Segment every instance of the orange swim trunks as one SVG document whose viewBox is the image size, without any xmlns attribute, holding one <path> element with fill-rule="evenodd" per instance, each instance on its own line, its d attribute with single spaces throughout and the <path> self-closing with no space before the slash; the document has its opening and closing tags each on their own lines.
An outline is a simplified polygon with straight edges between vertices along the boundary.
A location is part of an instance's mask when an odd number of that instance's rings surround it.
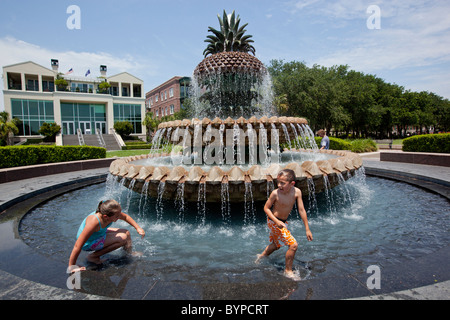
<svg viewBox="0 0 450 320">
<path fill-rule="evenodd" d="M 290 231 L 286 228 L 284 228 L 280 229 L 271 219 L 267 219 L 267 223 L 269 230 L 269 240 L 277 246 L 277 248 L 279 248 L 283 245 L 281 243 L 288 246 L 295 244 L 296 242 L 295 238 L 291 235 Z"/>
</svg>

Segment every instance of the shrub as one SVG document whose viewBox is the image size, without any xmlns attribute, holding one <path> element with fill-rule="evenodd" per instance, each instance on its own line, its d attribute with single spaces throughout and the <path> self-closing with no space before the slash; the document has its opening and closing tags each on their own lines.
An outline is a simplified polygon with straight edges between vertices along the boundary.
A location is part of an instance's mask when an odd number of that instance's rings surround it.
<svg viewBox="0 0 450 320">
<path fill-rule="evenodd" d="M 128 136 L 133 132 L 133 126 L 130 122 L 126 121 L 119 121 L 114 124 L 114 128 L 119 135 L 124 139 Z"/>
<path fill-rule="evenodd" d="M 55 123 L 48 123 L 44 122 L 40 128 L 39 131 L 40 134 L 44 136 L 44 141 L 47 142 L 55 142 L 55 138 L 57 134 L 61 131 L 61 126 Z"/>
<path fill-rule="evenodd" d="M 377 151 L 378 148 L 374 140 L 368 139 L 356 139 L 358 140 L 353 140 L 351 143 L 351 151 L 356 153 L 371 152 Z"/>
<path fill-rule="evenodd" d="M 410 137 L 403 140 L 403 144 L 402 151 L 419 152 L 423 152 L 446 153 L 450 153 L 450 133 L 446 133 L 444 134 L 435 134 L 419 135 Z"/>
<path fill-rule="evenodd" d="M 140 140 L 139 141 L 135 141 L 131 142 L 129 141 L 125 142 L 126 146 L 124 146 L 123 145 L 122 150 L 127 150 L 146 149 L 151 149 L 152 147 L 152 145 Z"/>
<path fill-rule="evenodd" d="M 10 146 L 8 147 L 0 147 L 0 168 L 4 168 L 22 166 L 60 162 L 106 158 L 106 149 L 104 148 L 88 146 Z"/>
<path fill-rule="evenodd" d="M 345 140 L 337 138 L 331 137 L 329 137 L 330 141 L 330 145 L 329 148 L 333 150 L 351 150 L 351 143 Z M 315 137 L 316 143 L 319 147 L 320 149 L 320 143 L 322 139 L 321 137 Z"/>
</svg>

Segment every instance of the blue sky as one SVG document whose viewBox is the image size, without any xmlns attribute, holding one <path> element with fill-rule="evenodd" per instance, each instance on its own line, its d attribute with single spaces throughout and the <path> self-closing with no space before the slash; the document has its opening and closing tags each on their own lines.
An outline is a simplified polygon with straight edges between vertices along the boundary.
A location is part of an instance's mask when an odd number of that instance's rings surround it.
<svg viewBox="0 0 450 320">
<path fill-rule="evenodd" d="M 153 0 L 102 1 L 82 0 L 15 0 L 0 0 L 0 67 L 30 60 L 50 68 L 50 59 L 58 59 L 63 73 L 73 67 L 75 76 L 84 76 L 87 69 L 91 70 L 90 78 L 98 76 L 100 64 L 107 64 L 109 76 L 126 70 L 144 81 L 144 91 L 148 91 L 174 76 L 191 76 L 196 66 L 203 58 L 208 26 L 218 28 L 217 14 L 221 15 L 224 9 L 230 14 L 234 9 L 241 18 L 241 23 L 248 23 L 247 33 L 253 35 L 256 56 L 266 65 L 273 59 L 282 59 L 286 61 L 303 61 L 309 66 L 316 64 L 324 66 L 347 64 L 351 69 L 376 75 L 388 82 L 397 84 L 414 91 L 430 91 L 450 99 L 450 1 L 411 1 L 341 0 L 333 1 L 311 0 L 226 0 L 175 0 L 171 1 Z M 70 4 L 80 7 L 81 29 L 69 30 L 66 22 L 71 15 L 66 12 Z M 380 29 L 369 29 L 366 21 L 372 22 L 373 11 L 366 11 L 372 4 L 380 8 Z M 1 97 L 0 109 L 3 109 L 3 97 Z"/>
</svg>

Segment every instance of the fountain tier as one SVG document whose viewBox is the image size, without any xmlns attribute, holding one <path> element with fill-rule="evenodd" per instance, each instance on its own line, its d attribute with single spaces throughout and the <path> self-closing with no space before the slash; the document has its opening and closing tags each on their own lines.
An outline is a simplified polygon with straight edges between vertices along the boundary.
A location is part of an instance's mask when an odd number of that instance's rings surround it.
<svg viewBox="0 0 450 320">
<path fill-rule="evenodd" d="M 204 197 L 205 202 L 219 202 L 223 200 L 225 189 L 230 202 L 244 202 L 249 192 L 254 201 L 267 199 L 268 195 L 276 185 L 277 174 L 283 169 L 292 169 L 296 175 L 296 186 L 306 195 L 312 192 L 318 193 L 338 185 L 340 181 L 349 179 L 362 165 L 362 161 L 359 155 L 350 152 L 327 150 L 329 151 L 308 150 L 304 148 L 287 148 L 283 150 L 284 154 L 292 154 L 292 161 L 279 162 L 279 143 L 299 141 L 300 130 L 308 131 L 306 119 L 299 118 L 277 117 L 257 119 L 253 117 L 248 120 L 242 118 L 235 120 L 229 118 L 223 121 L 217 118 L 212 120 L 206 118 L 201 121 L 197 119 L 162 123 L 155 135 L 154 142 L 158 145 L 162 136 L 166 137 L 179 146 L 184 146 L 186 141 L 179 142 L 179 135 L 175 134 L 178 128 L 182 128 L 193 140 L 199 128 L 205 128 L 207 133 L 212 128 L 231 129 L 242 128 L 245 136 L 250 137 L 249 131 L 260 136 L 266 134 L 270 139 L 254 139 L 260 143 L 257 147 L 272 154 L 269 162 L 261 163 L 256 163 L 247 156 L 245 164 L 230 165 L 227 171 L 222 163 L 205 166 L 203 162 L 197 166 L 195 162 L 188 165 L 179 162 L 177 166 L 173 160 L 182 159 L 186 152 L 186 148 L 180 148 L 183 152 L 173 152 L 169 154 L 159 150 L 147 155 L 130 157 L 116 160 L 110 165 L 110 173 L 120 179 L 122 184 L 139 193 L 145 193 L 155 198 L 174 199 L 182 197 L 186 201 L 198 201 L 200 192 Z M 326 160 L 296 162 L 294 155 L 299 153 L 314 155 L 330 155 Z M 200 154 L 215 140 L 201 139 Z M 246 147 L 246 155 L 253 152 L 249 143 L 250 139 L 241 139 Z M 304 141 L 292 144 L 299 147 L 308 143 Z M 149 165 L 141 165 L 143 159 L 149 159 Z M 188 146 L 196 145 L 193 141 L 189 141 Z M 161 165 L 165 160 L 170 165 Z M 188 151 L 189 160 L 193 157 Z M 277 142 L 274 146 L 273 140 Z M 278 141 L 274 137 L 278 137 Z"/>
</svg>

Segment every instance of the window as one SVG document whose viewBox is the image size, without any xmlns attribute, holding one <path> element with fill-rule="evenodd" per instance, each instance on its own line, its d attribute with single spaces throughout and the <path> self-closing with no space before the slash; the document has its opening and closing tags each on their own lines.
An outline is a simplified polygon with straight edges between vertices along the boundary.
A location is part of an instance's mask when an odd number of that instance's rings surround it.
<svg viewBox="0 0 450 320">
<path fill-rule="evenodd" d="M 38 80 L 32 80 L 28 79 L 26 89 L 28 91 L 39 91 L 39 84 Z"/>
<path fill-rule="evenodd" d="M 21 123 L 18 128 L 19 130 L 19 135 L 39 135 L 39 131 L 40 127 L 45 122 L 50 123 L 54 121 L 53 101 L 32 100 L 22 99 L 11 99 L 11 106 L 12 108 L 11 113 L 11 118 L 17 118 L 21 120 Z"/>
<path fill-rule="evenodd" d="M 174 90 L 175 89 L 171 88 L 169 90 L 169 96 L 171 99 L 174 95 Z"/>
<path fill-rule="evenodd" d="M 93 93 L 93 88 L 94 88 L 92 84 L 71 82 L 71 92 Z"/>
<path fill-rule="evenodd" d="M 174 114 L 174 105 L 170 105 L 170 114 Z"/>
<path fill-rule="evenodd" d="M 167 91 L 168 90 L 164 91 L 165 100 L 167 100 Z"/>
<path fill-rule="evenodd" d="M 111 86 L 111 94 L 114 96 L 119 96 L 119 87 L 115 86 Z"/>
<path fill-rule="evenodd" d="M 158 94 L 156 94 L 155 97 L 155 102 L 158 102 L 159 101 Z"/>
<path fill-rule="evenodd" d="M 70 123 L 74 126 L 74 129 L 80 128 L 86 133 L 83 129 L 90 128 L 95 128 L 95 122 L 106 122 L 106 106 L 103 104 L 94 104 L 72 103 L 61 103 L 61 118 L 63 130 L 63 134 L 73 134 L 75 133 L 70 131 L 64 132 L 64 128 Z M 91 133 L 94 134 L 96 130 L 91 130 Z"/>
<path fill-rule="evenodd" d="M 43 86 L 43 91 L 46 92 L 52 92 L 56 91 L 54 89 L 54 82 L 52 81 L 44 81 L 42 82 Z"/>
<path fill-rule="evenodd" d="M 123 104 L 114 104 L 114 122 L 125 121 L 130 122 L 133 126 L 133 133 L 138 134 L 142 133 L 142 122 L 141 105 Z"/>
</svg>

